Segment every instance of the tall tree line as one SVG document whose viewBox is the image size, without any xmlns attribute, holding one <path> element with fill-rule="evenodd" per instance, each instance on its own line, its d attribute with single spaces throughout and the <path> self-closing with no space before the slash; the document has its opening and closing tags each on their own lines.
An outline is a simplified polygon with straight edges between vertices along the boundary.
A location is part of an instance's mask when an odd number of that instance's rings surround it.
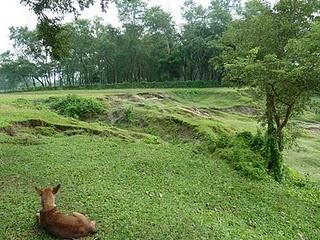
<svg viewBox="0 0 320 240">
<path fill-rule="evenodd" d="M 57 32 L 54 32 L 55 44 L 60 45 L 55 50 L 54 55 L 42 36 L 45 26 L 42 21 L 34 31 L 24 27 L 11 27 L 10 32 L 10 38 L 13 43 L 14 51 L 0 54 L 0 88 L 6 89 L 63 86 L 80 86 L 102 84 L 110 84 L 128 82 L 180 81 L 192 81 L 196 80 L 221 82 L 222 76 L 222 65 L 213 60 L 218 58 L 221 53 L 217 45 L 217 41 L 232 21 L 232 12 L 235 6 L 231 0 L 212 0 L 210 6 L 206 8 L 197 4 L 192 0 L 186 0 L 182 9 L 182 13 L 185 23 L 181 26 L 177 26 L 171 15 L 160 7 L 148 7 L 145 1 L 141 0 L 130 1 L 124 0 L 116 1 L 122 28 L 117 28 L 103 23 L 102 19 L 97 18 L 93 21 L 81 19 L 62 25 Z"/>
</svg>

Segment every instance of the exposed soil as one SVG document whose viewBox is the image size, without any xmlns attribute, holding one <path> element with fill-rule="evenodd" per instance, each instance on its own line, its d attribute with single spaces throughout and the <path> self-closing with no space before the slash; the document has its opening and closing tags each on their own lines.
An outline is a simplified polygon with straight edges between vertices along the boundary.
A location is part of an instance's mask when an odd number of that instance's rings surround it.
<svg viewBox="0 0 320 240">
<path fill-rule="evenodd" d="M 159 101 L 163 101 L 171 98 L 167 95 L 162 93 L 140 93 L 138 94 L 137 95 L 137 96 L 143 99 L 155 100 Z"/>
<path fill-rule="evenodd" d="M 3 132 L 11 136 L 15 136 L 21 128 L 27 128 L 48 127 L 52 128 L 58 132 L 65 132 L 69 130 L 81 131 L 92 134 L 97 135 L 105 134 L 105 131 L 101 131 L 93 129 L 86 128 L 75 126 L 69 126 L 63 125 L 51 124 L 39 119 L 30 119 L 28 120 L 15 122 L 9 126 L 0 129 Z"/>
<path fill-rule="evenodd" d="M 193 107 L 185 107 L 181 108 L 184 112 L 190 115 L 199 117 L 210 118 L 210 113 L 208 111 L 201 109 Z"/>
<path fill-rule="evenodd" d="M 124 129 L 120 129 L 116 127 L 112 127 L 108 129 L 102 130 L 93 129 L 84 127 L 52 124 L 46 122 L 39 119 L 30 119 L 30 120 L 15 122 L 10 125 L 6 127 L 0 128 L 0 132 L 2 132 L 10 136 L 14 137 L 19 136 L 19 133 L 27 132 L 32 135 L 52 136 L 58 133 L 62 133 L 66 136 L 81 135 L 85 134 L 92 135 L 96 135 L 102 137 L 116 137 L 129 142 L 134 142 L 138 140 L 146 140 L 150 139 L 151 135 L 150 136 L 146 134 L 142 131 L 133 131 Z M 157 144 L 162 140 L 157 141 L 153 140 L 152 143 Z"/>
<path fill-rule="evenodd" d="M 312 134 L 317 135 L 319 135 L 320 133 L 320 127 L 310 127 L 306 129 L 309 130 Z"/>
<path fill-rule="evenodd" d="M 112 124 L 120 123 L 125 117 L 125 109 L 121 108 L 117 109 L 113 111 L 110 111 L 107 116 L 107 120 Z"/>
<path fill-rule="evenodd" d="M 146 100 L 163 101 L 171 98 L 167 95 L 162 93 L 139 93 L 137 94 L 125 94 L 109 95 L 105 97 L 108 100 L 110 100 L 114 102 L 120 102 L 126 100 L 132 101 L 135 102 L 141 102 Z"/>
<path fill-rule="evenodd" d="M 174 117 L 155 117 L 157 118 L 148 119 L 147 124 L 149 125 L 146 127 L 141 129 L 147 133 L 152 134 L 158 136 L 164 140 L 166 141 L 181 142 L 193 140 L 196 140 L 201 135 L 195 128 L 195 127 L 188 123 L 184 121 Z"/>
</svg>

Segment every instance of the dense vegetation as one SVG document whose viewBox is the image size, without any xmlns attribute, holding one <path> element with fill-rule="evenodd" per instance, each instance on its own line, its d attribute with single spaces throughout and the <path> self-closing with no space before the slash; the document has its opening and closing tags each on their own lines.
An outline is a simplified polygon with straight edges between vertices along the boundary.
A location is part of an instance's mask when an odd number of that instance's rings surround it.
<svg viewBox="0 0 320 240">
<path fill-rule="evenodd" d="M 73 1 L 21 0 L 22 4 L 30 8 L 38 17 L 38 27 L 33 30 L 23 27 L 11 27 L 10 34 L 15 51 L 0 54 L 0 91 L 39 90 L 35 92 L 2 94 L 0 102 L 0 165 L 3 169 L 0 174 L 0 184 L 5 186 L 0 193 L 0 211 L 8 220 L 0 222 L 0 238 L 10 236 L 14 239 L 48 239 L 45 235 L 30 227 L 33 222 L 30 218 L 36 207 L 34 202 L 26 201 L 35 185 L 47 186 L 62 181 L 66 186 L 65 198 L 60 200 L 68 210 L 74 207 L 84 212 L 91 212 L 101 229 L 95 238 L 130 239 L 319 239 L 319 185 L 320 181 L 318 156 L 320 152 L 319 142 L 320 124 L 319 110 L 320 70 L 320 2 L 313 0 L 280 0 L 273 4 L 263 0 L 212 0 L 207 8 L 186 0 L 182 9 L 184 24 L 178 27 L 170 15 L 159 7 L 149 7 L 144 0 L 100 0 L 102 9 L 106 10 L 110 1 L 117 5 L 122 28 L 105 25 L 99 17 L 92 21 L 81 19 L 68 23 L 63 22 L 65 14 L 72 13 L 76 15 L 93 4 L 94 0 Z M 13 214 L 26 217 L 27 221 L 17 221 Z M 123 89 L 101 90 L 115 86 Z M 238 86 L 237 90 L 223 87 Z M 142 88 L 134 90 L 125 87 Z M 147 87 L 160 88 L 151 90 Z"/>
<path fill-rule="evenodd" d="M 0 58 L 0 89 L 33 88 L 37 86 L 47 87 L 54 86 L 102 85 L 107 84 L 129 82 L 172 81 L 192 81 L 196 80 L 215 81 L 216 85 L 220 85 L 222 74 L 220 64 L 213 66 L 212 60 L 217 57 L 220 53 L 216 42 L 232 20 L 231 13 L 232 6 L 229 6 L 229 1 L 218 1 L 213 1 L 207 9 L 191 1 L 186 1 L 182 11 L 185 23 L 180 29 L 173 20 L 171 15 L 159 7 L 148 7 L 144 1 L 117 1 L 119 17 L 122 27 L 118 28 L 104 24 L 102 20 L 98 18 L 93 21 L 81 19 L 59 26 L 59 32 L 44 29 L 40 22 L 36 30 L 31 30 L 25 27 L 12 27 L 10 37 L 13 41 L 14 51 L 3 53 Z M 43 31 L 51 32 L 48 37 L 53 35 L 59 47 L 54 48 L 46 46 L 46 41 L 42 39 Z"/>
<path fill-rule="evenodd" d="M 254 116 L 256 106 L 246 92 L 229 89 L 170 89 L 169 90 L 85 90 L 10 94 L 1 96 L 0 121 L 0 181 L 2 185 L 0 211 L 3 216 L 0 221 L 0 239 L 53 239 L 36 225 L 34 215 L 41 205 L 33 186 L 43 187 L 60 183 L 62 187 L 57 199 L 57 207 L 64 212 L 81 211 L 98 221 L 98 234 L 89 239 L 288 239 L 319 239 L 319 215 L 320 181 L 318 156 L 320 151 L 319 134 L 310 128 L 308 123 L 319 118 L 319 113 L 310 112 L 298 122 L 302 129 L 303 151 L 292 149 L 284 160 L 286 164 L 286 179 L 281 185 L 265 172 L 268 163 L 263 160 L 263 136 L 253 134 L 257 127 Z M 83 120 L 67 117 L 57 109 L 52 109 L 48 104 L 54 97 L 72 106 L 94 99 L 104 105 L 104 112 L 97 113 L 96 118 Z M 310 174 L 311 182 L 298 172 Z M 299 160 L 303 154 L 303 163 Z"/>
<path fill-rule="evenodd" d="M 245 10 L 245 18 L 234 22 L 221 38 L 225 48 L 223 54 L 226 70 L 225 78 L 238 85 L 245 85 L 253 87 L 259 97 L 265 98 L 265 107 L 262 121 L 266 126 L 266 149 L 268 157 L 268 172 L 274 174 L 276 181 L 281 181 L 283 177 L 283 152 L 285 145 L 285 132 L 292 118 L 302 113 L 310 104 L 312 97 L 320 86 L 320 81 L 319 77 L 320 69 L 319 61 L 320 51 L 319 43 L 320 39 L 320 23 L 318 19 L 320 8 L 320 1 L 306 1 L 295 0 L 291 1 L 279 1 L 273 8 L 263 1 L 249 1 Z"/>
<path fill-rule="evenodd" d="M 69 95 L 69 96 L 59 98 L 55 98 L 55 97 L 47 99 L 45 102 L 52 110 L 54 110 L 60 114 L 69 117 L 83 119 L 81 120 L 91 119 L 98 115 L 103 113 L 104 111 L 104 105 L 100 102 L 94 99 L 90 99 L 82 98 L 73 95 Z"/>
</svg>

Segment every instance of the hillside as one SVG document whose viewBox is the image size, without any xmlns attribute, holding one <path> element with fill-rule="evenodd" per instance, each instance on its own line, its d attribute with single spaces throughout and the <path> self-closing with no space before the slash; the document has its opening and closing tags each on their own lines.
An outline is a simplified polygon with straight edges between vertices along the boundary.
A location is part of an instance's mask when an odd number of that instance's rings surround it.
<svg viewBox="0 0 320 240">
<path fill-rule="evenodd" d="M 220 156 L 218 151 L 210 151 L 210 142 L 222 136 L 232 136 L 243 131 L 256 132 L 259 127 L 255 116 L 261 105 L 252 101 L 246 91 L 222 88 L 216 89 L 91 90 L 35 92 L 1 95 L 0 104 L 0 182 L 2 186 L 0 194 L 0 211 L 3 215 L 0 225 L 0 238 L 11 239 L 52 239 L 36 227 L 34 215 L 39 208 L 39 201 L 33 186 L 41 187 L 61 183 L 62 188 L 57 201 L 58 207 L 64 212 L 78 211 L 86 213 L 98 222 L 98 234 L 90 239 L 318 239 L 320 235 L 319 203 L 320 163 L 317 158 L 320 151 L 320 114 L 311 111 L 295 121 L 301 128 L 298 147 L 287 151 L 285 162 L 298 179 L 307 174 L 311 182 L 303 180 L 303 184 L 285 183 L 279 184 L 270 178 L 258 180 L 245 176 Z M 69 94 L 94 98 L 104 107 L 104 111 L 95 116 L 90 114 L 81 120 L 65 116 L 51 108 L 54 101 Z"/>
</svg>

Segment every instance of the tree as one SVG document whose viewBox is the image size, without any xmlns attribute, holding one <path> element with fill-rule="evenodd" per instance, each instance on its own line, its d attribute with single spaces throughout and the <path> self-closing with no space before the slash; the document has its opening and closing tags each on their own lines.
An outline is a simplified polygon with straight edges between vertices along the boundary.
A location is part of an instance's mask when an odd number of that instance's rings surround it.
<svg viewBox="0 0 320 240">
<path fill-rule="evenodd" d="M 11 71 L 17 72 L 10 75 L 11 82 L 19 82 L 19 84 L 13 84 L 12 88 L 30 87 L 79 86 L 128 82 L 186 80 L 215 80 L 220 84 L 222 68 L 218 69 L 212 69 L 212 59 L 219 59 L 221 52 L 215 42 L 230 25 L 232 4 L 232 0 L 212 0 L 212 6 L 205 8 L 190 1 L 186 3 L 185 12 L 186 23 L 182 28 L 181 34 L 177 30 L 178 26 L 174 22 L 171 14 L 165 11 L 158 6 L 148 8 L 145 0 L 116 0 L 119 11 L 119 16 L 123 26 L 119 28 L 115 28 L 109 25 L 104 25 L 101 19 L 90 20 L 77 19 L 70 23 L 62 25 L 60 21 L 66 13 L 82 11 L 80 7 L 72 8 L 86 2 L 86 1 L 53 1 L 27 0 L 22 2 L 35 9 L 42 18 L 35 30 L 31 30 L 24 27 L 11 28 L 11 38 L 14 48 L 11 60 L 5 63 L 16 64 L 15 67 L 6 68 L 6 75 Z M 5 77 L 1 77 L 1 81 L 7 82 L 9 74 Z M 92 1 L 87 1 L 88 7 Z M 19 79 L 17 73 L 22 74 Z M 16 80 L 12 81 L 14 75 Z M 29 69 L 23 72 L 22 69 Z"/>
<path fill-rule="evenodd" d="M 222 50 L 219 42 L 221 38 L 223 33 L 229 28 L 232 22 L 232 14 L 238 10 L 240 2 L 237 0 L 211 0 L 211 3 L 209 7 L 208 15 L 210 31 L 212 35 L 210 40 L 208 43 L 208 47 L 210 48 L 212 55 L 208 62 L 213 69 L 213 74 L 215 79 L 219 81 L 220 86 L 224 70 L 223 61 L 221 57 Z"/>
<path fill-rule="evenodd" d="M 25 72 L 28 72 L 28 76 L 32 81 L 35 87 L 37 83 L 44 87 L 45 86 L 51 86 L 51 68 L 54 66 L 49 57 L 49 54 L 46 48 L 42 45 L 40 40 L 37 37 L 37 30 L 32 31 L 25 27 L 11 27 L 10 30 L 10 38 L 13 42 L 14 49 L 16 54 L 16 60 L 12 60 L 20 66 L 19 70 L 26 69 Z M 25 78 L 26 74 L 24 74 L 23 79 Z"/>
<path fill-rule="evenodd" d="M 120 49 L 120 53 L 123 57 L 122 62 L 123 69 L 121 69 L 122 74 L 122 78 L 126 81 L 139 81 L 144 78 L 143 76 L 144 60 L 147 56 L 145 51 L 146 49 L 142 42 L 144 31 L 143 23 L 144 13 L 146 10 L 146 5 L 145 1 L 141 0 L 134 0 L 130 1 L 122 0 L 118 0 L 117 4 L 119 15 L 119 17 L 124 29 L 123 34 L 121 37 L 122 45 Z"/>
<path fill-rule="evenodd" d="M 34 77 L 37 73 L 37 69 L 34 64 L 25 59 L 21 57 L 16 58 L 11 52 L 6 52 L 0 55 L 0 68 L 1 84 L 4 89 L 9 90 L 22 88 L 27 89 L 29 88 L 31 84 L 34 84 Z"/>
<path fill-rule="evenodd" d="M 156 78 L 160 80 L 166 80 L 179 79 L 181 70 L 179 64 L 181 64 L 181 61 L 174 61 L 177 60 L 175 53 L 176 53 L 175 48 L 179 45 L 178 40 L 178 36 L 175 28 L 175 24 L 172 18 L 171 14 L 166 12 L 158 6 L 156 6 L 146 10 L 144 16 L 144 32 L 145 30 L 144 39 L 145 45 L 149 46 L 147 56 L 148 54 L 149 63 L 152 63 L 148 71 L 153 74 L 153 78 Z"/>
<path fill-rule="evenodd" d="M 319 63 L 320 49 L 317 44 L 320 39 L 319 23 L 315 23 L 315 17 L 319 9 L 318 1 L 304 1 L 296 0 L 292 1 L 282 0 L 273 8 L 265 1 L 252 0 L 248 2 L 242 16 L 224 35 L 226 67 L 228 71 L 225 79 L 238 83 L 251 86 L 265 98 L 264 121 L 267 125 L 266 136 L 266 157 L 268 161 L 268 171 L 274 174 L 275 179 L 280 182 L 283 178 L 283 167 L 284 131 L 292 118 L 306 108 L 314 91 L 320 86 L 319 77 Z"/>
<path fill-rule="evenodd" d="M 61 42 L 61 38 L 58 38 L 59 33 L 63 30 L 61 22 L 64 18 L 65 15 L 71 13 L 77 16 L 85 9 L 93 5 L 97 1 L 93 0 L 61 0 L 57 1 L 43 0 L 20 0 L 21 4 L 28 7 L 37 15 L 38 21 L 38 36 L 42 41 L 43 44 L 48 48 L 51 55 L 55 60 L 61 59 L 67 51 L 64 48 L 64 41 Z M 100 4 L 103 11 L 105 11 L 109 3 L 115 0 L 100 0 Z"/>
<path fill-rule="evenodd" d="M 202 5 L 198 5 L 192 0 L 185 0 L 183 11 L 183 16 L 186 22 L 183 28 L 181 40 L 183 45 L 185 79 L 195 80 L 196 79 L 203 79 L 220 81 L 222 77 L 221 70 L 221 63 L 220 59 L 221 51 L 217 44 L 217 40 L 221 37 L 222 33 L 228 28 L 232 20 L 232 12 L 235 8 L 237 1 L 225 0 L 212 0 L 209 7 L 205 9 Z M 214 63 L 215 68 L 211 68 Z"/>
</svg>

